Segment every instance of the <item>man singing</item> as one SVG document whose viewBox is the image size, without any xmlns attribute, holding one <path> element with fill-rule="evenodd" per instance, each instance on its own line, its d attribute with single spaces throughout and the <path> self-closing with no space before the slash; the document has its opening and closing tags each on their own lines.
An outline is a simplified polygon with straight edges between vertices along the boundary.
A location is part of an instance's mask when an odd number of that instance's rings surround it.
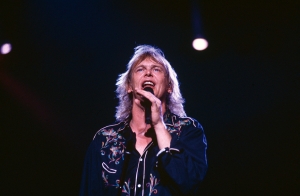
<svg viewBox="0 0 300 196">
<path fill-rule="evenodd" d="M 116 122 L 101 129 L 96 133 L 86 155 L 80 191 L 80 195 L 98 196 L 144 196 L 195 195 L 205 175 L 207 169 L 206 150 L 207 144 L 203 129 L 197 120 L 186 116 L 183 106 L 184 101 L 180 92 L 177 75 L 160 49 L 147 45 L 142 45 L 135 48 L 135 52 L 128 64 L 126 72 L 120 75 L 116 83 L 117 87 L 116 91 L 119 102 L 116 112 Z"/>
</svg>

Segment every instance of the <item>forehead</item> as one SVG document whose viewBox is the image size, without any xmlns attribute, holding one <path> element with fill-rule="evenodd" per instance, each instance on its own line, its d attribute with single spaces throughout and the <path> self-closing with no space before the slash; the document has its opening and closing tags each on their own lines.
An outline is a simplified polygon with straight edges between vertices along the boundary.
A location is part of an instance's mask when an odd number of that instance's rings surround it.
<svg viewBox="0 0 300 196">
<path fill-rule="evenodd" d="M 139 66 L 158 66 L 164 69 L 165 71 L 165 66 L 159 62 L 157 60 L 150 57 L 148 57 L 138 62 L 132 67 L 133 69 Z"/>
</svg>

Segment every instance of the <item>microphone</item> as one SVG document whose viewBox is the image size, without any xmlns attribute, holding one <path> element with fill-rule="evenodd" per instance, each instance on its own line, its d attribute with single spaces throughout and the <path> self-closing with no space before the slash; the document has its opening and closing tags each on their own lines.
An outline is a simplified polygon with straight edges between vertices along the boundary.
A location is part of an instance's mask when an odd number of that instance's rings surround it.
<svg viewBox="0 0 300 196">
<path fill-rule="evenodd" d="M 142 105 L 145 109 L 145 123 L 147 124 L 151 124 L 152 121 L 151 116 L 151 106 L 152 104 L 148 99 L 144 98 L 144 101 L 141 103 Z M 147 88 L 142 89 L 149 92 L 153 94 L 154 94 L 153 89 L 149 87 L 145 87 Z"/>
</svg>

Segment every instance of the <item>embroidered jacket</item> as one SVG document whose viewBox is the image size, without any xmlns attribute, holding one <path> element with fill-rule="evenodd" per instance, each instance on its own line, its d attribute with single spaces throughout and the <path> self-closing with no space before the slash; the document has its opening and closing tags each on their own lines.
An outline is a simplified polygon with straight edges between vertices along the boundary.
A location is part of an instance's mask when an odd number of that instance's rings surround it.
<svg viewBox="0 0 300 196">
<path fill-rule="evenodd" d="M 132 131 L 129 125 L 129 120 L 104 127 L 97 132 L 87 152 L 85 160 L 80 192 L 81 196 L 85 195 L 94 196 L 113 196 L 117 195 L 128 196 L 148 196 L 191 195 L 195 195 L 200 183 L 203 179 L 207 169 L 206 151 L 207 143 L 202 126 L 194 119 L 187 117 L 181 118 L 167 111 L 164 116 L 164 121 L 168 130 L 172 137 L 170 148 L 159 149 L 156 142 L 154 130 L 148 130 L 149 134 L 152 135 L 152 140 L 145 149 L 141 156 L 135 148 L 135 135 Z"/>
</svg>

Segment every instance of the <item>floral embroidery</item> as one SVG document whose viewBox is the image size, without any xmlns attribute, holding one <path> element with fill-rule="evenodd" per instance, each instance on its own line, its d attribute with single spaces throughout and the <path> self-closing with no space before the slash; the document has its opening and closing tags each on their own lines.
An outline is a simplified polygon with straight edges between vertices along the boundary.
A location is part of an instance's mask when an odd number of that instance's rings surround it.
<svg viewBox="0 0 300 196">
<path fill-rule="evenodd" d="M 127 183 L 125 180 L 123 187 L 122 192 L 127 194 L 127 196 L 130 196 L 130 188 L 131 190 L 130 185 L 130 179 L 128 179 Z"/>
<path fill-rule="evenodd" d="M 105 186 L 108 186 L 119 187 L 119 180 L 116 180 L 116 184 L 109 184 L 108 179 L 108 175 L 105 175 L 105 171 L 102 171 L 102 176 L 104 183 Z"/>
<path fill-rule="evenodd" d="M 118 126 L 118 128 L 116 129 L 109 127 L 101 129 L 98 133 L 99 134 L 101 134 L 106 137 L 105 138 L 106 140 L 102 142 L 101 155 L 107 155 L 107 156 L 110 161 L 109 163 L 114 162 L 115 164 L 119 164 L 120 160 L 124 158 L 125 140 L 119 132 L 120 131 L 124 129 L 126 124 L 122 125 L 124 126 Z"/>
<path fill-rule="evenodd" d="M 111 152 L 110 153 L 108 156 L 108 157 L 110 160 L 110 162 L 108 163 L 115 162 L 115 164 L 119 164 L 119 160 L 122 158 L 123 158 L 124 147 L 122 150 L 120 147 L 112 146 L 110 149 Z"/>
<path fill-rule="evenodd" d="M 110 186 L 118 188 L 119 186 L 119 180 L 117 179 L 115 184 L 109 184 L 108 179 L 108 175 L 105 175 L 105 171 L 102 171 L 102 176 L 104 183 L 105 186 Z"/>
<path fill-rule="evenodd" d="M 150 182 L 145 185 L 148 187 L 150 187 L 149 196 L 151 196 L 152 193 L 157 194 L 158 190 L 154 188 L 159 184 L 159 181 L 156 177 L 151 174 L 150 175 Z"/>
<path fill-rule="evenodd" d="M 104 171 L 102 171 L 102 178 L 104 182 L 105 186 L 109 186 L 108 180 L 108 176 L 107 174 L 106 176 Z"/>
<path fill-rule="evenodd" d="M 106 136 L 106 140 L 105 144 L 103 141 L 102 146 L 102 148 L 104 148 L 108 146 L 108 144 L 113 143 L 111 142 L 116 142 L 116 141 L 118 137 L 117 138 L 117 133 L 114 129 L 110 128 L 112 129 L 103 129 L 101 132 L 103 136 Z"/>
<path fill-rule="evenodd" d="M 184 126 L 188 125 L 192 123 L 192 120 L 189 118 L 179 118 L 175 115 L 169 114 L 171 113 L 166 113 L 164 120 L 167 126 L 167 130 L 171 133 L 174 133 L 179 137 L 181 133 L 181 127 Z"/>
<path fill-rule="evenodd" d="M 102 171 L 102 176 L 104 183 L 104 184 L 107 188 L 109 186 L 117 188 L 120 186 L 120 181 L 121 180 L 117 179 L 115 184 L 109 184 L 108 179 L 108 175 L 105 175 L 105 171 Z M 133 187 L 130 187 L 130 177 L 127 182 L 125 180 L 122 190 L 123 193 L 127 194 L 127 196 L 130 196 L 130 189 L 133 189 Z"/>
</svg>

